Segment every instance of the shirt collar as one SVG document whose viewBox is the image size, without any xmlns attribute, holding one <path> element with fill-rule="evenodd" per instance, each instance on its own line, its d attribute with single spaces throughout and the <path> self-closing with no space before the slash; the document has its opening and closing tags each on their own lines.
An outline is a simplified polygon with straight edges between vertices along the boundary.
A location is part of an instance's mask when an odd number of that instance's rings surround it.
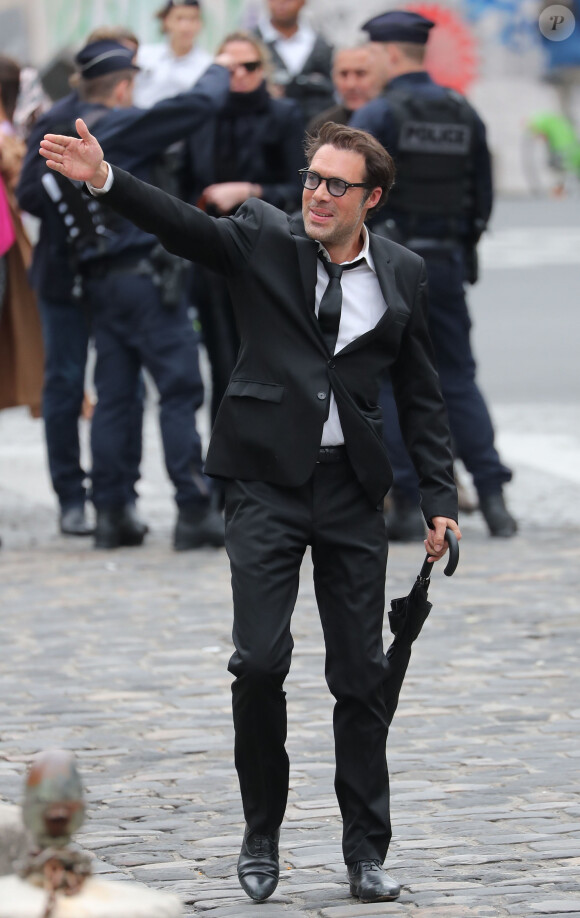
<svg viewBox="0 0 580 918">
<path fill-rule="evenodd" d="M 376 270 L 370 250 L 370 236 L 367 227 L 363 224 L 362 230 L 363 242 L 363 246 L 360 252 L 355 258 L 350 261 L 343 262 L 342 264 L 347 265 L 352 264 L 353 261 L 366 260 L 368 267 L 376 274 Z M 321 242 L 318 242 L 319 252 L 327 261 L 331 261 L 330 255 Z"/>
</svg>

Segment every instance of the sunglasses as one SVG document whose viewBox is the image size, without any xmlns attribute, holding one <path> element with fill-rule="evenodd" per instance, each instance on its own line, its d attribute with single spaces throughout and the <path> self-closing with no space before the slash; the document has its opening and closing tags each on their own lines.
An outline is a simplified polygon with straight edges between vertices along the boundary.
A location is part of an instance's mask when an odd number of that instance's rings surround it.
<svg viewBox="0 0 580 918">
<path fill-rule="evenodd" d="M 368 183 L 351 183 L 339 178 L 333 177 L 328 178 L 320 176 L 317 172 L 306 169 L 298 170 L 302 180 L 303 187 L 309 190 L 314 190 L 319 187 L 320 183 L 324 181 L 330 195 L 337 197 L 344 196 L 347 190 L 352 187 L 368 187 Z"/>
<path fill-rule="evenodd" d="M 233 73 L 238 67 L 245 68 L 246 72 L 251 73 L 255 72 L 262 67 L 262 63 L 259 59 L 258 61 L 253 61 L 241 62 L 234 64 L 231 69 Z"/>
</svg>

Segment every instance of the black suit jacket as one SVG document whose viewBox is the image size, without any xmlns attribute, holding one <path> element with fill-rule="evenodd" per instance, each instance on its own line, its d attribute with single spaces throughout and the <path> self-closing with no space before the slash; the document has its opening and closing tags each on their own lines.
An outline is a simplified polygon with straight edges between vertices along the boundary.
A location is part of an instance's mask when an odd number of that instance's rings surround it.
<svg viewBox="0 0 580 918">
<path fill-rule="evenodd" d="M 446 413 L 433 360 L 426 319 L 426 275 L 423 260 L 401 246 L 371 234 L 370 246 L 382 292 L 388 309 L 376 326 L 334 355 L 328 353 L 314 312 L 318 244 L 306 236 L 301 218 L 292 218 L 258 199 L 249 199 L 234 216 L 215 219 L 114 167 L 114 184 L 104 200 L 147 232 L 154 232 L 169 251 L 223 274 L 228 282 L 241 340 L 239 356 L 212 432 L 205 470 L 212 476 L 264 481 L 283 486 L 300 486 L 312 475 L 317 459 L 330 391 L 335 394 L 347 452 L 356 475 L 374 505 L 379 504 L 393 481 L 382 437 L 382 418 L 378 403 L 379 380 L 386 368 L 391 374 L 404 438 L 419 475 L 425 516 L 441 515 L 457 519 L 457 503 Z"/>
</svg>

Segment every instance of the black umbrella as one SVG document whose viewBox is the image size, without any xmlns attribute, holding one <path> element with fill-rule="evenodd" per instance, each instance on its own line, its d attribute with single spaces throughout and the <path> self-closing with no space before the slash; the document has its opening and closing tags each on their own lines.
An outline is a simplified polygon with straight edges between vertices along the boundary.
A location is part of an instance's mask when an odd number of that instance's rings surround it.
<svg viewBox="0 0 580 918">
<path fill-rule="evenodd" d="M 397 707 L 399 695 L 411 655 L 411 646 L 418 636 L 432 607 L 427 598 L 430 577 L 433 571 L 433 563 L 429 562 L 427 555 L 417 578 L 408 596 L 392 600 L 389 615 L 389 622 L 394 638 L 384 657 L 385 676 L 384 682 L 389 724 Z M 456 569 L 459 559 L 459 548 L 457 539 L 453 531 L 447 527 L 445 537 L 449 547 L 449 560 L 444 570 L 445 576 L 451 576 Z"/>
</svg>

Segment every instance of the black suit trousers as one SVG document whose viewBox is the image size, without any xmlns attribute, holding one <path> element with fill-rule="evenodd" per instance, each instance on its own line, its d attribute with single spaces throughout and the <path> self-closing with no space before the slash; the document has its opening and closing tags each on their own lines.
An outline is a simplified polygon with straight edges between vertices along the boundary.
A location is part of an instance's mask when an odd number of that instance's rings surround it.
<svg viewBox="0 0 580 918">
<path fill-rule="evenodd" d="M 383 626 L 387 545 L 382 509 L 373 507 L 357 480 L 347 459 L 333 464 L 317 464 L 311 479 L 299 488 L 285 488 L 258 481 L 229 481 L 226 488 L 226 545 L 231 565 L 234 606 L 234 652 L 228 668 L 236 678 L 232 686 L 236 761 L 246 822 L 254 832 L 272 833 L 283 820 L 288 795 L 289 763 L 286 751 L 286 702 L 283 684 L 290 667 L 292 650 L 291 619 L 298 591 L 300 566 L 307 546 L 311 546 L 315 589 L 326 649 L 325 676 L 334 699 L 335 788 L 343 819 L 343 851 L 346 864 L 369 858 L 385 859 L 390 839 L 389 792 L 386 747 L 389 719 L 384 691 Z"/>
</svg>

